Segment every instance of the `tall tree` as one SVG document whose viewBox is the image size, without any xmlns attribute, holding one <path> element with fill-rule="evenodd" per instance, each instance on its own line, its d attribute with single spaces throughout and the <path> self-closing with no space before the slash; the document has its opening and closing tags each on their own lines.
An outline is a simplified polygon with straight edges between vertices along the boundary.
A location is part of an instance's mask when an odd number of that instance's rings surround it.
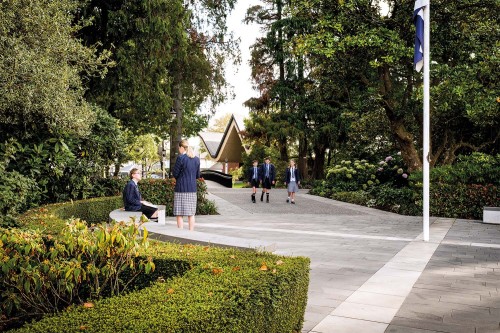
<svg viewBox="0 0 500 333">
<path fill-rule="evenodd" d="M 312 62 L 332 67 L 330 80 L 343 83 L 333 87 L 338 97 L 333 100 L 339 105 L 343 116 L 361 119 L 368 113 L 382 111 L 392 139 L 399 148 L 406 163 L 411 170 L 420 169 L 422 165 L 420 150 L 421 144 L 421 89 L 422 83 L 421 74 L 415 72 L 412 67 L 413 36 L 414 32 L 410 16 L 413 10 L 414 1 L 386 1 L 390 9 L 386 16 L 381 13 L 378 1 L 360 0 L 345 1 L 299 0 L 294 3 L 294 15 L 311 19 L 313 30 L 296 38 L 296 49 L 299 54 L 306 54 Z M 500 7 L 497 1 L 487 1 L 471 0 L 456 2 L 437 0 L 432 3 L 432 37 L 431 56 L 433 60 L 431 78 L 432 151 L 431 164 L 452 162 L 457 153 L 471 151 L 498 151 L 500 114 L 495 88 L 499 73 L 493 69 L 499 65 L 497 41 L 500 36 L 499 20 L 495 13 Z M 351 141 L 358 139 L 350 136 Z"/>
<path fill-rule="evenodd" d="M 249 122 L 247 129 L 250 136 L 261 139 L 268 145 L 276 143 L 282 160 L 288 160 L 288 148 L 299 140 L 299 159 L 299 167 L 303 168 L 302 162 L 307 150 L 303 134 L 305 128 L 304 105 L 304 57 L 293 55 L 289 46 L 292 37 L 300 30 L 304 30 L 303 23 L 290 15 L 289 10 L 291 1 L 281 0 L 269 0 L 264 2 L 264 6 L 253 6 L 247 10 L 246 22 L 255 22 L 261 25 L 266 34 L 253 45 L 251 58 L 252 76 L 256 89 L 261 93 L 259 97 L 248 100 L 245 105 L 251 109 L 253 122 Z"/>
<path fill-rule="evenodd" d="M 13 136 L 17 139 L 37 141 L 38 134 L 44 138 L 66 134 L 83 135 L 88 133 L 95 119 L 90 105 L 84 98 L 85 88 L 79 75 L 103 75 L 106 69 L 107 53 L 97 53 L 94 47 L 86 47 L 74 36 L 81 27 L 79 23 L 71 24 L 78 5 L 78 1 L 68 0 L 55 1 L 45 0 L 36 1 L 18 0 L 16 1 L 0 1 L 0 141 Z"/>
</svg>

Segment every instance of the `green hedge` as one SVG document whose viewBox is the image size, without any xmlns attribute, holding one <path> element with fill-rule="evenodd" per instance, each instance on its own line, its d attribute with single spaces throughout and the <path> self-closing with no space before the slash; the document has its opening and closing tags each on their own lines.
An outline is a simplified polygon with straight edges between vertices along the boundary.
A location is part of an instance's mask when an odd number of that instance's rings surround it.
<svg viewBox="0 0 500 333">
<path fill-rule="evenodd" d="M 93 307 L 74 305 L 59 314 L 48 316 L 38 321 L 8 332 L 104 332 L 226 332 L 285 333 L 301 332 L 306 304 L 309 279 L 309 259 L 301 257 L 286 257 L 246 250 L 224 249 L 215 247 L 171 244 L 152 241 L 140 256 L 147 258 L 152 257 L 156 268 L 153 273 L 143 274 L 136 279 L 135 291 L 125 295 L 92 301 Z M 24 226 L 34 228 L 44 227 L 46 231 L 56 235 L 65 223 L 64 217 L 87 211 L 99 206 L 98 202 L 107 200 L 109 205 L 118 204 L 117 197 L 78 201 L 73 203 L 52 205 L 28 212 L 22 219 Z M 98 218 L 100 213 L 86 214 Z"/>
<path fill-rule="evenodd" d="M 82 200 L 71 202 L 53 204 L 29 210 L 18 218 L 18 223 L 21 227 L 26 226 L 46 229 L 59 232 L 65 224 L 64 220 L 73 217 L 77 217 L 88 222 L 90 224 L 95 224 L 108 221 L 110 212 L 123 206 L 122 196 L 114 196 L 112 197 L 105 197 Z M 166 206 L 166 215 L 172 217 L 175 180 L 165 179 L 167 180 L 146 180 L 140 182 L 141 193 L 144 199 L 157 204 L 161 204 Z M 217 214 L 215 203 L 206 199 L 207 187 L 203 180 L 197 180 L 197 215 L 210 215 Z"/>
<path fill-rule="evenodd" d="M 187 332 L 191 333 L 204 332 L 237 332 L 274 333 L 299 332 L 302 326 L 307 297 L 309 260 L 305 258 L 292 258 L 280 257 L 270 254 L 260 254 L 252 251 L 234 250 L 197 246 L 185 246 L 153 243 L 146 255 L 153 255 L 156 266 L 155 276 L 158 281 L 150 287 L 121 296 L 95 302 L 92 308 L 75 306 L 57 316 L 51 316 L 12 332 L 32 333 L 37 332 L 60 333 L 65 332 Z M 190 263 L 192 268 L 186 271 L 183 276 L 164 280 L 159 277 L 159 271 L 163 271 L 171 264 L 173 258 Z"/>
</svg>

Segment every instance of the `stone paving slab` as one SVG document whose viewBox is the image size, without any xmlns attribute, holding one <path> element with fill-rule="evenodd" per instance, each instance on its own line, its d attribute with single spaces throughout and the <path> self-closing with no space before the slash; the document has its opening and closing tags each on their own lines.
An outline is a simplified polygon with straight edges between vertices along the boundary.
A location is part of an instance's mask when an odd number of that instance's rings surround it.
<svg viewBox="0 0 500 333">
<path fill-rule="evenodd" d="M 431 218 L 432 226 L 430 243 L 421 242 L 422 217 L 408 217 L 308 195 L 303 190 L 297 195 L 297 205 L 286 204 L 286 191 L 277 189 L 271 190 L 271 203 L 250 203 L 250 189 L 227 189 L 209 185 L 210 195 L 216 202 L 220 216 L 197 216 L 196 230 L 224 236 L 254 239 L 277 244 L 275 254 L 311 257 L 311 272 L 304 326 L 302 332 L 327 333 L 399 332 L 412 333 L 499 332 L 500 305 L 500 226 L 490 225 L 461 220 Z M 416 243 L 425 244 L 422 248 L 415 247 Z M 172 218 L 168 223 L 176 225 Z M 417 277 L 413 271 L 421 271 Z"/>
</svg>

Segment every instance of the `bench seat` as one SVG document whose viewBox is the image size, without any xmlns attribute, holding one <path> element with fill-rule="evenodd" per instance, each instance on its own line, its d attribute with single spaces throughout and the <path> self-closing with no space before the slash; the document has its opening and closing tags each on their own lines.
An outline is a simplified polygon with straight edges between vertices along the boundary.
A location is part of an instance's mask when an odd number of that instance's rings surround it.
<svg viewBox="0 0 500 333">
<path fill-rule="evenodd" d="M 110 221 L 114 220 L 118 222 L 131 222 L 131 219 L 134 219 L 137 224 L 139 222 L 143 212 L 126 211 L 122 208 L 114 210 L 109 213 L 109 219 Z M 166 205 L 157 205 L 158 209 L 158 224 L 165 224 L 165 213 Z"/>
</svg>

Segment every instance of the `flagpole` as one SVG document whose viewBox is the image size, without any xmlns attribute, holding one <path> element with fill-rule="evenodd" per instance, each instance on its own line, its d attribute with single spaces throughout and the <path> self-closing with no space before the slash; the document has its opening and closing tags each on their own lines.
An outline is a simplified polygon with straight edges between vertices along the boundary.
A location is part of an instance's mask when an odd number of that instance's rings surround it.
<svg viewBox="0 0 500 333">
<path fill-rule="evenodd" d="M 430 148 L 430 70 L 430 0 L 424 8 L 424 45 L 423 49 L 424 53 L 423 60 L 423 122 L 423 235 L 424 241 L 429 242 L 429 216 L 430 188 L 429 162 L 430 158 L 429 154 Z"/>
</svg>

